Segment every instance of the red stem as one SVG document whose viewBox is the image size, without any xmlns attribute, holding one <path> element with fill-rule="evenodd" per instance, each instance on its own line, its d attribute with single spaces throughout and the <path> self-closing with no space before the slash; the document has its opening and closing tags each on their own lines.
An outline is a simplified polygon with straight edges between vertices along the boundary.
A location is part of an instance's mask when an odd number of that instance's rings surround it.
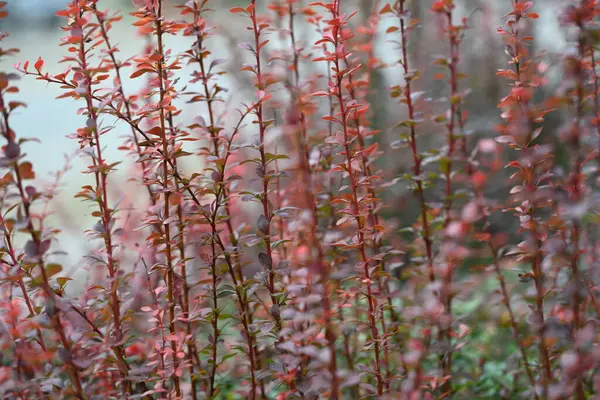
<svg viewBox="0 0 600 400">
<path fill-rule="evenodd" d="M 334 25 L 332 28 L 333 44 L 335 53 L 333 60 L 333 69 L 336 74 L 333 82 L 335 87 L 335 92 L 340 110 L 342 130 L 344 137 L 344 150 L 343 154 L 346 159 L 346 169 L 349 175 L 351 191 L 351 205 L 353 210 L 353 214 L 357 224 L 358 245 L 364 273 L 364 280 L 367 292 L 366 295 L 368 303 L 368 316 L 372 338 L 374 344 L 375 366 L 375 373 L 377 381 L 377 393 L 380 397 L 383 393 L 383 378 L 381 372 L 380 349 L 380 341 L 375 314 L 376 303 L 371 288 L 372 281 L 370 275 L 370 260 L 366 252 L 364 233 L 363 218 L 360 214 L 360 208 L 358 200 L 358 187 L 354 170 L 352 163 L 354 158 L 350 143 L 350 138 L 347 120 L 349 116 L 343 96 L 343 74 L 340 67 L 342 59 L 340 54 L 343 50 L 343 38 L 340 40 L 342 33 L 342 25 Z M 340 18 L 339 7 L 339 2 L 336 2 L 335 11 L 332 12 L 333 19 Z"/>
<path fill-rule="evenodd" d="M 163 105 L 165 94 L 164 76 L 165 72 L 163 66 L 165 60 L 163 48 L 162 11 L 162 0 L 157 0 L 157 5 L 155 19 L 155 27 L 157 39 L 157 46 L 156 51 L 160 57 L 157 63 L 157 70 L 159 81 L 159 118 L 161 131 L 162 149 L 163 157 L 166 158 L 162 161 L 163 169 L 162 174 L 164 193 L 164 220 L 169 219 L 170 211 L 170 205 L 169 201 L 170 193 L 169 183 L 170 177 L 169 165 L 166 160 L 170 157 L 168 156 L 169 142 L 166 127 L 165 112 Z M 167 284 L 169 307 L 169 329 L 170 335 L 176 335 L 175 319 L 174 274 L 173 259 L 171 245 L 171 241 L 170 224 L 164 224 L 165 242 L 165 247 L 167 266 Z M 179 367 L 179 360 L 176 355 L 177 351 L 177 341 L 171 339 L 172 360 L 176 371 Z M 175 387 L 176 394 L 179 398 L 181 394 L 179 378 L 175 372 L 172 377 Z"/>
</svg>

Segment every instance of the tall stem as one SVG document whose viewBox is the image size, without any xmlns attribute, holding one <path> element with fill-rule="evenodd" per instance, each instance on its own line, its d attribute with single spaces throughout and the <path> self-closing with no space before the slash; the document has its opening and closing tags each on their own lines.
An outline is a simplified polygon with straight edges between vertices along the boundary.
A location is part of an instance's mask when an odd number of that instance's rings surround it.
<svg viewBox="0 0 600 400">
<path fill-rule="evenodd" d="M 344 87 L 343 82 L 344 74 L 341 69 L 341 63 L 343 59 L 343 27 L 340 20 L 337 25 L 332 26 L 333 45 L 335 54 L 333 58 L 333 69 L 334 73 L 333 82 L 340 112 L 340 120 L 344 141 L 345 168 L 349 175 L 351 192 L 350 201 L 353 215 L 357 225 L 357 238 L 359 252 L 364 275 L 364 282 L 366 289 L 366 296 L 368 304 L 368 318 L 373 344 L 375 360 L 374 371 L 377 382 L 377 393 L 380 397 L 383 393 L 384 383 L 381 371 L 380 348 L 380 340 L 375 315 L 376 301 L 373 295 L 371 286 L 372 282 L 370 274 L 370 260 L 367 254 L 365 242 L 363 218 L 358 199 L 358 185 L 356 179 L 356 173 L 352 164 L 355 156 L 350 144 L 350 137 L 348 123 L 349 115 L 343 95 Z M 340 19 L 340 4 L 338 0 L 331 15 L 335 19 Z"/>
<path fill-rule="evenodd" d="M 170 216 L 170 204 L 169 199 L 171 191 L 169 184 L 170 179 L 169 165 L 167 161 L 169 157 L 169 141 L 167 136 L 165 110 L 164 111 L 165 86 L 164 82 L 165 76 L 164 66 L 165 60 L 163 46 L 163 41 L 162 20 L 163 16 L 162 9 L 162 0 L 157 0 L 155 20 L 155 28 L 157 39 L 157 46 L 156 50 L 159 57 L 157 64 L 159 87 L 159 118 L 161 131 L 162 149 L 163 157 L 162 164 L 163 168 L 162 175 L 164 194 L 164 220 L 168 220 Z M 167 295 L 169 303 L 169 331 L 171 336 L 176 335 L 175 320 L 174 275 L 173 257 L 171 246 L 171 240 L 170 223 L 164 224 L 165 244 L 165 248 L 167 267 Z M 172 355 L 172 361 L 176 371 L 179 367 L 179 360 L 177 357 L 177 342 L 171 339 Z M 175 386 L 176 396 L 181 396 L 180 382 L 178 376 L 175 372 L 172 378 Z"/>
</svg>

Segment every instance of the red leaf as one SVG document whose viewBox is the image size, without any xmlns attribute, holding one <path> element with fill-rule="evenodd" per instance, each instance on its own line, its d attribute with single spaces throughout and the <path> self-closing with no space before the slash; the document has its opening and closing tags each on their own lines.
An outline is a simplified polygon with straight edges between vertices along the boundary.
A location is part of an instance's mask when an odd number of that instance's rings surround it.
<svg viewBox="0 0 600 400">
<path fill-rule="evenodd" d="M 163 132 L 161 128 L 162 127 L 156 126 L 147 131 L 148 134 L 159 136 L 162 136 Z"/>
<path fill-rule="evenodd" d="M 39 71 L 42 67 L 44 64 L 44 62 L 42 58 L 40 56 L 34 65 L 35 69 Z"/>
<path fill-rule="evenodd" d="M 153 72 L 152 70 L 148 69 L 141 69 L 137 70 L 133 73 L 130 76 L 131 80 L 132 79 L 136 78 L 144 74 L 149 72 Z"/>
</svg>

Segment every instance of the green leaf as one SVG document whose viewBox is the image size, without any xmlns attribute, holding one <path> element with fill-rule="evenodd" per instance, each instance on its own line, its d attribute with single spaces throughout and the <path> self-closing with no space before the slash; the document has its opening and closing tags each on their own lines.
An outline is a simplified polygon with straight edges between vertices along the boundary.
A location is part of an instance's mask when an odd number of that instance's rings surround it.
<svg viewBox="0 0 600 400">
<path fill-rule="evenodd" d="M 73 278 L 67 277 L 57 277 L 56 279 L 58 283 L 61 288 L 64 288 L 67 282 L 73 280 Z"/>
<path fill-rule="evenodd" d="M 51 263 L 46 265 L 45 269 L 47 277 L 49 278 L 58 273 L 62 271 L 62 265 L 58 264 Z"/>
</svg>

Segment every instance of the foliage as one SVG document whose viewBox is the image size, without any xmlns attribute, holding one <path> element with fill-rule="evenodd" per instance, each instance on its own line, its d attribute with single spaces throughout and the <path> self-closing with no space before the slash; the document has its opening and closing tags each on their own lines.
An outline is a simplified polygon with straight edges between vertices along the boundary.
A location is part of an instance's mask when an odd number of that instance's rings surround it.
<svg viewBox="0 0 600 400">
<path fill-rule="evenodd" d="M 191 0 L 173 10 L 165 0 L 134 0 L 133 25 L 148 45 L 138 54 L 120 55 L 112 27 L 124 23 L 120 14 L 101 10 L 102 0 L 72 0 L 57 16 L 63 19 L 63 72 L 49 73 L 43 59 L 22 62 L 0 74 L 0 131 L 5 140 L 1 161 L 0 198 L 2 323 L 0 393 L 10 399 L 74 398 L 81 399 L 309 399 L 374 398 L 407 399 L 587 399 L 599 393 L 598 216 L 600 109 L 596 53 L 600 7 L 596 0 L 567 0 L 560 19 L 570 46 L 558 61 L 564 73 L 555 94 L 549 92 L 548 64 L 544 54 L 532 51 L 536 39 L 527 33 L 539 17 L 533 2 L 505 0 L 509 9 L 497 31 L 505 45 L 506 65 L 495 73 L 505 80 L 504 97 L 498 99 L 496 136 L 477 138 L 469 130 L 469 89 L 463 56 L 475 15 L 460 15 L 454 0 L 427 1 L 444 52 L 422 66 L 415 58 L 426 49 L 410 47 L 414 36 L 422 28 L 407 0 L 376 1 L 372 10 L 355 11 L 344 1 L 304 3 L 300 0 L 251 1 L 229 10 L 232 23 L 245 25 L 235 77 L 253 90 L 251 99 L 241 102 L 228 88 L 226 61 L 212 56 L 213 38 L 219 34 L 211 8 L 224 7 L 220 0 Z M 97 221 L 84 234 L 97 247 L 85 259 L 89 279 L 78 286 L 56 261 L 55 244 L 62 232 L 46 222 L 59 184 L 43 187 L 34 171 L 42 160 L 30 160 L 24 150 L 31 142 L 12 129 L 11 116 L 26 105 L 18 100 L 17 81 L 22 77 L 62 88 L 61 100 L 80 103 L 81 128 L 71 135 L 87 161 L 86 183 L 76 195 Z M 373 79 L 384 69 L 394 72 L 386 108 L 397 121 L 385 129 L 395 139 L 389 144 L 381 139 L 380 101 Z M 126 204 L 114 201 L 114 173 L 127 160 L 136 162 L 128 178 L 145 189 Z M 108 138 L 122 128 L 128 129 L 121 160 L 106 159 Z M 412 217 L 397 212 L 394 188 L 404 184 L 413 198 Z M 410 161 L 410 169 L 400 173 L 383 170 L 379 161 L 389 152 Z M 396 55 L 397 64 L 388 66 L 375 56 L 379 42 Z M 429 70 L 443 96 L 431 98 L 421 82 Z M 177 54 L 167 45 L 173 37 L 190 39 L 191 47 Z M 489 197 L 492 178 L 509 186 L 503 196 Z M 507 233 L 494 222 L 498 217 L 518 223 L 518 231 Z M 319 35 L 312 43 L 299 38 L 299 25 Z M 567 158 L 557 161 L 553 138 L 558 138 Z M 546 114 L 561 114 L 562 127 L 546 123 Z M 138 94 L 127 87 L 132 79 L 145 82 Z M 0 49 L 0 58 L 15 57 L 17 49 Z M 433 133 L 443 144 L 435 147 L 424 135 Z M 181 166 L 195 159 L 193 172 Z"/>
</svg>

